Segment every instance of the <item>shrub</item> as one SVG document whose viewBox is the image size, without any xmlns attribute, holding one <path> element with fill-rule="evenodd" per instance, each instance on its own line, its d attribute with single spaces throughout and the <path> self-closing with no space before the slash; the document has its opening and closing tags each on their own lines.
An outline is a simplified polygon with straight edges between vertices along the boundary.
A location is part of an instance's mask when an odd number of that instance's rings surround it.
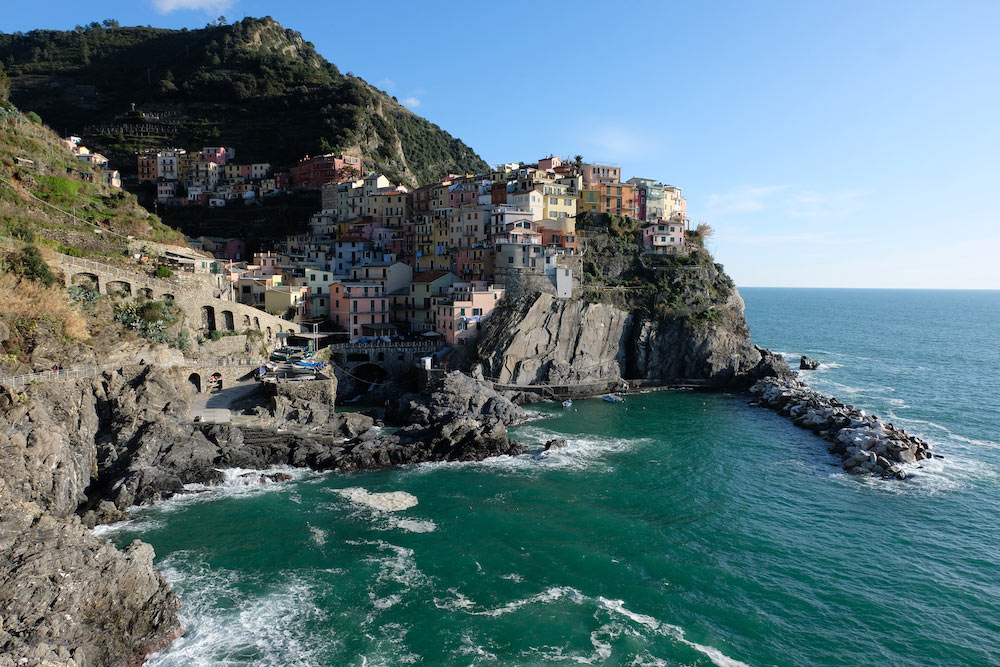
<svg viewBox="0 0 1000 667">
<path fill-rule="evenodd" d="M 26 115 L 31 121 L 37 124 L 41 124 L 42 120 L 40 116 L 34 111 L 29 111 Z"/>
<path fill-rule="evenodd" d="M 74 308 L 63 290 L 22 279 L 9 273 L 0 275 L 0 293 L 3 297 L 0 301 L 0 314 L 7 316 L 6 319 L 29 323 L 45 320 L 61 323 L 62 334 L 68 338 L 85 341 L 89 336 L 87 323 L 83 316 Z"/>
<path fill-rule="evenodd" d="M 158 278 L 168 278 L 173 276 L 173 271 L 168 267 L 164 265 L 158 265 L 153 275 Z"/>
<path fill-rule="evenodd" d="M 13 269 L 15 273 L 46 286 L 51 286 L 58 280 L 44 260 L 39 249 L 33 245 L 25 245 L 14 261 Z"/>
</svg>

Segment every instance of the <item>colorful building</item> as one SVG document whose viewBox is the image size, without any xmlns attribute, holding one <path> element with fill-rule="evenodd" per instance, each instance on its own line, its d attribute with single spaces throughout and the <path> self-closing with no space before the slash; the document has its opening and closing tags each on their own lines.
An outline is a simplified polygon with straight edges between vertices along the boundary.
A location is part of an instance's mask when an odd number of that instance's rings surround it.
<svg viewBox="0 0 1000 667">
<path fill-rule="evenodd" d="M 374 331 L 384 331 L 385 327 L 376 326 L 389 324 L 388 296 L 382 291 L 382 285 L 378 282 L 343 281 L 333 283 L 330 287 L 333 304 L 330 309 L 330 317 L 334 322 L 348 331 L 350 339 L 355 340 L 368 336 L 377 335 Z"/>
<path fill-rule="evenodd" d="M 447 296 L 434 298 L 432 303 L 435 311 L 435 330 L 443 336 L 450 345 L 466 345 L 475 341 L 478 336 L 482 322 L 489 317 L 505 292 L 502 286 L 478 281 L 476 282 L 457 282 L 451 285 Z"/>
</svg>

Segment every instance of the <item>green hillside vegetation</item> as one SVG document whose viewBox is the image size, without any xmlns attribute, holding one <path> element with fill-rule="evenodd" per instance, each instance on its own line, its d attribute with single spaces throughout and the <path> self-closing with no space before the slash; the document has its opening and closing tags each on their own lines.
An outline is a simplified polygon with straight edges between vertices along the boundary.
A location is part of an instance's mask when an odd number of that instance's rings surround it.
<svg viewBox="0 0 1000 667">
<path fill-rule="evenodd" d="M 188 335 L 171 306 L 130 298 L 100 295 L 87 286 L 64 287 L 62 277 L 53 272 L 52 252 L 96 259 L 106 263 L 121 263 L 136 271 L 136 264 L 128 258 L 129 245 L 140 245 L 145 241 L 184 245 L 184 237 L 139 206 L 132 195 L 104 184 L 100 173 L 78 158 L 52 130 L 4 100 L 0 90 L 0 373 L 16 374 L 94 361 L 101 350 L 138 337 L 187 349 Z"/>
<path fill-rule="evenodd" d="M 122 171 L 134 170 L 134 150 L 167 144 L 188 147 L 223 145 L 236 147 L 239 161 L 267 161 L 282 169 L 306 155 L 332 151 L 361 152 L 366 169 L 385 172 L 391 179 L 412 185 L 430 181 L 451 172 L 483 172 L 488 166 L 464 143 L 398 104 L 393 98 L 324 60 L 310 43 L 268 17 L 194 30 L 171 30 L 146 27 L 120 27 L 111 21 L 69 31 L 36 30 L 25 34 L 0 34 L 0 62 L 11 77 L 13 102 L 37 112 L 52 126 L 81 135 L 88 143 L 108 154 Z"/>
<path fill-rule="evenodd" d="M 30 241 L 57 251 L 78 256 L 120 257 L 126 249 L 128 236 L 166 243 L 184 243 L 184 238 L 141 207 L 132 195 L 104 183 L 101 174 L 75 156 L 53 131 L 0 99 L 0 237 Z M 24 160 L 31 161 L 20 166 L 14 163 Z"/>
</svg>

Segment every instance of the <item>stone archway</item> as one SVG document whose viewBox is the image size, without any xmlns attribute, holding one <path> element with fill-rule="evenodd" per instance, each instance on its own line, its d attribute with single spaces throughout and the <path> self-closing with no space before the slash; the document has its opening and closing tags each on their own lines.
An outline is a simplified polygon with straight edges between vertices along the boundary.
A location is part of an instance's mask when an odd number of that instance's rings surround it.
<svg viewBox="0 0 1000 667">
<path fill-rule="evenodd" d="M 70 278 L 70 284 L 100 293 L 100 284 L 99 277 L 95 274 L 83 272 L 74 274 Z"/>
<path fill-rule="evenodd" d="M 351 369 L 351 373 L 355 378 L 355 387 L 358 392 L 363 393 L 369 391 L 375 386 L 385 381 L 389 377 L 389 373 L 382 367 L 373 363 L 363 363 Z"/>
<path fill-rule="evenodd" d="M 202 329 L 209 331 L 213 331 L 216 330 L 215 312 L 214 307 L 205 305 L 201 307 L 202 315 Z"/>
<path fill-rule="evenodd" d="M 251 319 L 249 315 L 245 313 L 244 318 L 244 322 L 243 324 L 245 329 L 250 329 L 251 327 Z"/>
<path fill-rule="evenodd" d="M 229 310 L 222 311 L 223 321 L 223 326 L 226 331 L 235 331 L 235 324 L 233 312 Z"/>
<path fill-rule="evenodd" d="M 272 331 L 270 326 L 269 326 L 267 327 L 266 328 L 266 338 L 269 342 L 272 338 Z"/>
<path fill-rule="evenodd" d="M 106 283 L 106 294 L 110 295 L 127 296 L 131 296 L 132 292 L 131 284 L 125 281 L 110 281 Z"/>
<path fill-rule="evenodd" d="M 188 380 L 194 387 L 196 393 L 201 393 L 201 376 L 197 373 L 191 373 L 188 378 Z"/>
<path fill-rule="evenodd" d="M 153 290 L 149 288 L 140 288 L 138 291 L 137 296 L 149 300 L 153 300 Z"/>
<path fill-rule="evenodd" d="M 163 295 L 162 293 L 162 299 L 167 302 L 173 302 L 175 298 L 173 294 L 168 293 L 164 293 Z"/>
<path fill-rule="evenodd" d="M 256 315 L 253 319 L 253 323 L 256 330 L 259 331 L 261 330 L 259 319 Z"/>
</svg>

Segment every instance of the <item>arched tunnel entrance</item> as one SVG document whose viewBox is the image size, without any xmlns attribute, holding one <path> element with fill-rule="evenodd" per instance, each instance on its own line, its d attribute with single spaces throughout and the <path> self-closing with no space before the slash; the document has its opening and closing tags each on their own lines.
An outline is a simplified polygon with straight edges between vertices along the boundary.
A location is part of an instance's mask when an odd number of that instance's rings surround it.
<svg viewBox="0 0 1000 667">
<path fill-rule="evenodd" d="M 188 379 L 190 383 L 194 386 L 196 393 L 201 393 L 201 376 L 197 373 L 190 374 Z"/>
<path fill-rule="evenodd" d="M 364 363 L 350 370 L 350 374 L 354 377 L 354 388 L 357 393 L 366 393 L 386 380 L 389 376 L 388 372 L 379 365 L 372 363 Z"/>
</svg>

